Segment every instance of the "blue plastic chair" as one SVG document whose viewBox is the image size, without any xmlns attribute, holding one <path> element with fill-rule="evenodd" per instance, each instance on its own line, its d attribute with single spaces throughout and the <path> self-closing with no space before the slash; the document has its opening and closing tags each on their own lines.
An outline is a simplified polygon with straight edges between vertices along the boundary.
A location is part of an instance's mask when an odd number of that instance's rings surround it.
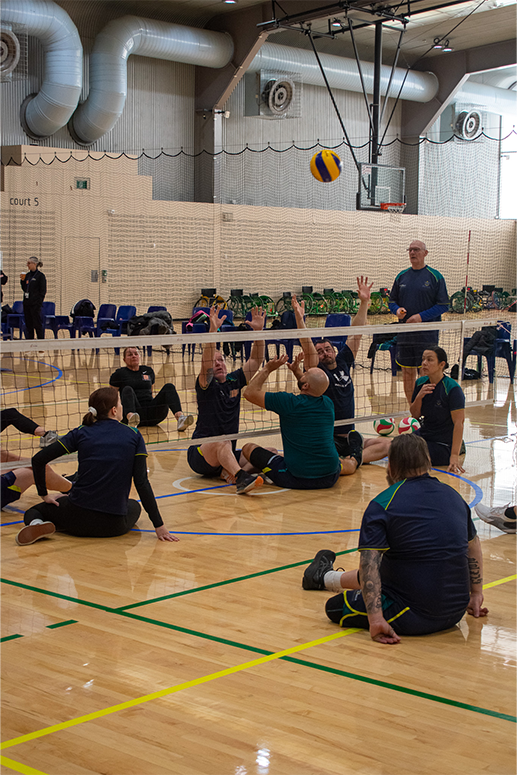
<svg viewBox="0 0 517 775">
<path fill-rule="evenodd" d="M 481 372 L 482 364 L 482 358 L 486 357 L 489 379 L 489 383 L 493 383 L 495 372 L 496 358 L 502 358 L 507 362 L 510 379 L 510 383 L 513 384 L 516 370 L 516 352 L 515 341 L 512 349 L 511 340 L 511 325 L 509 322 L 497 321 L 498 325 L 497 334 L 492 351 L 488 353 L 484 353 L 477 352 L 475 348 L 468 353 L 467 357 L 475 355 L 477 358 L 477 367 L 479 372 Z M 464 358 L 462 370 L 462 377 L 464 373 L 466 358 Z M 464 347 L 470 339 L 471 338 L 464 338 Z"/>
<path fill-rule="evenodd" d="M 55 306 L 55 302 L 46 301 L 42 303 L 41 315 L 43 324 L 44 331 L 49 330 L 54 331 L 56 323 Z M 55 339 L 56 337 L 55 333 L 54 335 Z"/>
<path fill-rule="evenodd" d="M 23 301 L 14 301 L 12 308 L 13 312 L 8 315 L 6 325 L 7 330 L 11 339 L 14 339 L 14 329 L 19 329 L 19 336 L 20 340 L 25 332 L 25 327 L 23 309 Z"/>
<path fill-rule="evenodd" d="M 102 304 L 99 309 L 95 329 L 95 336 L 99 337 L 109 328 L 115 329 L 117 327 L 115 319 L 117 309 L 115 304 Z"/>
<path fill-rule="evenodd" d="M 325 323 L 325 328 L 336 327 L 343 327 L 351 325 L 351 317 L 346 313 L 329 313 L 326 318 Z M 340 350 L 346 343 L 348 337 L 343 335 L 338 335 L 334 336 L 330 335 L 327 338 Z"/>
</svg>

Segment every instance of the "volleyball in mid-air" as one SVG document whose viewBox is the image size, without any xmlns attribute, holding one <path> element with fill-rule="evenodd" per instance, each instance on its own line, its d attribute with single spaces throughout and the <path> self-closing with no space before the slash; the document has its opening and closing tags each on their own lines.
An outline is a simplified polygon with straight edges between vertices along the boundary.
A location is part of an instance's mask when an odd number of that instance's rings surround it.
<svg viewBox="0 0 517 775">
<path fill-rule="evenodd" d="M 391 418 L 385 418 L 381 419 L 374 420 L 373 426 L 375 430 L 379 435 L 384 436 L 390 435 L 393 431 L 395 427 L 395 421 Z"/>
<path fill-rule="evenodd" d="M 412 417 L 406 417 L 401 419 L 398 426 L 398 433 L 401 434 L 409 432 L 410 433 L 414 432 L 420 428 L 420 424 L 418 420 Z"/>
<path fill-rule="evenodd" d="M 312 174 L 316 180 L 326 183 L 336 180 L 341 173 L 342 165 L 340 157 L 334 152 L 328 149 L 324 149 L 313 156 L 310 163 L 310 169 Z"/>
</svg>

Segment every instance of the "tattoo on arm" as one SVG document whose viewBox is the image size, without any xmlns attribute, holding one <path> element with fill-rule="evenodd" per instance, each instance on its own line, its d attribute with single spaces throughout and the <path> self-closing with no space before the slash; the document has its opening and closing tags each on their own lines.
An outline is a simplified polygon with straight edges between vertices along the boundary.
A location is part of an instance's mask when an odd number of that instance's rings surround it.
<svg viewBox="0 0 517 775">
<path fill-rule="evenodd" d="M 480 565 L 476 557 L 469 557 L 468 560 L 470 580 L 471 584 L 482 584 L 482 573 Z"/>
<path fill-rule="evenodd" d="M 372 614 L 382 610 L 381 585 L 380 571 L 379 570 L 382 557 L 382 553 L 375 551 L 361 551 L 360 567 L 361 587 L 367 612 Z"/>
<path fill-rule="evenodd" d="M 213 368 L 208 368 L 205 375 L 206 386 L 208 387 L 208 385 L 212 382 L 214 374 Z"/>
</svg>

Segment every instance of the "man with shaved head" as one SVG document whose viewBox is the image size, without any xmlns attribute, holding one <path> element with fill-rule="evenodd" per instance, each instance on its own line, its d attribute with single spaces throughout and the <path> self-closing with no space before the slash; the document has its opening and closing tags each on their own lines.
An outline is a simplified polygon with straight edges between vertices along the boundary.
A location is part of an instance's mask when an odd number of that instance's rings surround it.
<svg viewBox="0 0 517 775">
<path fill-rule="evenodd" d="M 390 311 L 397 316 L 400 323 L 406 324 L 427 323 L 441 320 L 441 315 L 448 310 L 449 298 L 444 278 L 438 271 L 426 265 L 425 260 L 428 254 L 425 243 L 419 240 L 413 240 L 407 249 L 409 256 L 411 267 L 399 273 L 395 279 L 391 292 L 389 303 Z M 435 330 L 397 333 L 397 342 L 396 361 L 402 369 L 404 391 L 409 404 L 411 402 L 415 383 L 424 350 L 438 344 L 439 332 Z"/>
<path fill-rule="evenodd" d="M 268 362 L 253 378 L 244 390 L 243 395 L 248 401 L 279 415 L 283 447 L 283 456 L 252 443 L 246 444 L 241 451 L 253 466 L 267 475 L 277 486 L 295 489 L 321 489 L 333 487 L 340 475 L 341 466 L 334 442 L 334 405 L 328 397 L 323 395 L 329 386 L 329 380 L 325 372 L 318 368 L 310 368 L 303 373 L 301 365 L 304 354 L 300 353 L 290 365 L 287 355 Z M 263 388 L 270 374 L 284 365 L 285 363 L 297 379 L 300 395 L 283 392 L 265 392 Z"/>
</svg>

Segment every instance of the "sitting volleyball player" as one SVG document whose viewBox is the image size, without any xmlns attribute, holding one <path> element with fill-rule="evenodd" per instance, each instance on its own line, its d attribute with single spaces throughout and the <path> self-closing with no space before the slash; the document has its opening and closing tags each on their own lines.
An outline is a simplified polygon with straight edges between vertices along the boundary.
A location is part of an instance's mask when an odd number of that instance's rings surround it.
<svg viewBox="0 0 517 775">
<path fill-rule="evenodd" d="M 277 486 L 295 489 L 322 489 L 332 487 L 339 479 L 341 468 L 333 437 L 334 429 L 334 408 L 330 399 L 323 395 L 328 388 L 329 380 L 325 373 L 317 367 L 303 372 L 301 366 L 303 356 L 301 352 L 291 364 L 287 363 L 288 355 L 269 361 L 254 377 L 244 391 L 244 397 L 250 402 L 279 415 L 283 449 L 282 455 L 249 442 L 243 448 L 243 454 L 255 468 L 261 470 Z M 269 375 L 285 364 L 297 378 L 300 395 L 283 392 L 265 392 L 264 387 Z"/>
<path fill-rule="evenodd" d="M 418 435 L 413 434 L 396 437 L 390 445 L 387 476 L 390 487 L 371 501 L 363 516 L 359 538 L 360 565 L 358 570 L 344 572 L 334 571 L 335 552 L 321 549 L 305 571 L 302 583 L 304 589 L 327 590 L 340 593 L 326 601 L 326 614 L 332 621 L 343 626 L 369 629 L 372 640 L 392 644 L 400 641 L 400 635 L 423 635 L 451 628 L 460 621 L 466 611 L 475 617 L 484 617 L 489 611 L 483 607 L 482 553 L 469 507 L 458 493 L 429 474 L 431 464 L 426 444 Z"/>
<path fill-rule="evenodd" d="M 461 464 L 459 458 L 464 453 L 463 436 L 465 397 L 459 384 L 444 374 L 444 369 L 448 367 L 446 352 L 439 346 L 432 346 L 424 350 L 420 370 L 421 375 L 416 382 L 410 406 L 411 415 L 420 421 L 422 427 L 415 432 L 423 438 L 428 446 L 432 466 L 447 466 L 447 471 L 453 473 L 463 473 L 464 469 Z M 388 453 L 391 439 L 374 439 L 371 449 L 381 457 Z"/>
<path fill-rule="evenodd" d="M 328 376 L 329 386 L 324 395 L 330 398 L 334 406 L 336 420 L 344 420 L 353 418 L 355 413 L 354 385 L 350 374 L 361 342 L 361 335 L 352 335 L 352 330 L 347 340 L 338 352 L 330 339 L 322 339 L 314 344 L 311 338 L 299 339 L 304 353 L 304 364 L 306 369 L 317 366 Z M 353 424 L 339 425 L 334 428 L 334 442 L 341 461 L 341 475 L 351 475 L 358 469 L 362 462 L 369 463 L 383 458 L 388 452 L 383 448 L 377 448 L 375 439 L 368 439 L 363 443 L 363 438 L 355 429 Z M 368 277 L 357 277 L 358 293 L 360 304 L 359 310 L 352 320 L 351 327 L 366 325 L 372 284 L 368 285 Z M 293 296 L 293 305 L 298 329 L 305 329 L 304 312 L 304 304 L 299 304 Z"/>
<path fill-rule="evenodd" d="M 20 546 L 29 545 L 58 531 L 77 536 L 94 537 L 109 537 L 123 535 L 133 528 L 142 512 L 140 503 L 129 497 L 132 483 L 134 483 L 144 508 L 153 524 L 157 538 L 161 541 L 178 541 L 164 526 L 147 474 L 147 453 L 144 441 L 139 431 L 122 424 L 122 406 L 119 393 L 113 387 L 99 388 L 90 395 L 88 411 L 79 427 L 72 430 L 48 447 L 37 453 L 32 459 L 32 468 L 38 493 L 45 501 L 28 509 L 24 516 L 25 525 L 15 539 Z M 45 479 L 45 466 L 49 462 L 71 452 L 78 452 L 78 468 L 70 494 L 56 498 L 48 494 Z"/>
<path fill-rule="evenodd" d="M 192 415 L 185 415 L 182 410 L 180 399 L 173 383 L 165 383 L 154 398 L 152 386 L 155 382 L 155 372 L 150 366 L 140 364 L 140 353 L 137 346 L 125 347 L 123 354 L 123 359 L 126 366 L 116 370 L 110 377 L 110 385 L 118 389 L 120 393 L 123 410 L 123 421 L 132 426 L 155 426 L 165 420 L 170 410 L 176 418 L 178 431 L 184 431 L 193 423 L 194 419 Z"/>
<path fill-rule="evenodd" d="M 241 391 L 257 371 L 264 357 L 264 342 L 255 341 L 252 346 L 250 357 L 242 367 L 228 374 L 224 359 L 215 342 L 203 344 L 201 369 L 195 384 L 198 408 L 198 417 L 192 440 L 214 436 L 236 434 L 239 429 Z M 243 494 L 262 484 L 264 480 L 255 473 L 247 461 L 236 448 L 236 440 L 215 441 L 189 446 L 187 457 L 190 468 L 196 473 L 211 477 L 221 477 L 232 483 L 236 482 L 237 494 Z M 264 328 L 265 313 L 258 307 L 252 309 L 249 325 L 252 330 L 258 331 Z M 223 315 L 219 318 L 219 310 L 213 306 L 210 311 L 210 333 L 215 333 L 227 318 Z"/>
</svg>

